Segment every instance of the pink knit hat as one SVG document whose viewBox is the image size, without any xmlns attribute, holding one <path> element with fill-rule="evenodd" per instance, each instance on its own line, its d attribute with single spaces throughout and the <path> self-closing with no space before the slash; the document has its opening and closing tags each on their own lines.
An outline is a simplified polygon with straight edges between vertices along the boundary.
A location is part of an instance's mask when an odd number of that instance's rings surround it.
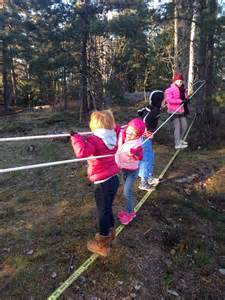
<svg viewBox="0 0 225 300">
<path fill-rule="evenodd" d="M 145 124 L 141 119 L 137 118 L 133 119 L 126 125 L 128 126 L 132 126 L 136 130 L 139 137 L 142 136 L 145 130 Z"/>
<path fill-rule="evenodd" d="M 180 73 L 174 73 L 173 78 L 173 82 L 175 82 L 177 80 L 183 80 L 183 75 Z"/>
</svg>

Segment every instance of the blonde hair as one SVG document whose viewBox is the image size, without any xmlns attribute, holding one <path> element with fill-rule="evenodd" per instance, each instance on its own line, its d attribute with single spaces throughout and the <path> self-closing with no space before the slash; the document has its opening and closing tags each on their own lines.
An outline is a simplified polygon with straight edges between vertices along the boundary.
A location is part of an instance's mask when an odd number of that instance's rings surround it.
<svg viewBox="0 0 225 300">
<path fill-rule="evenodd" d="M 90 119 L 89 126 L 92 131 L 93 131 L 96 129 L 102 128 L 109 129 L 113 129 L 115 125 L 115 122 L 113 114 L 111 111 L 112 110 L 104 110 L 100 111 L 96 111 L 92 112 Z"/>
</svg>

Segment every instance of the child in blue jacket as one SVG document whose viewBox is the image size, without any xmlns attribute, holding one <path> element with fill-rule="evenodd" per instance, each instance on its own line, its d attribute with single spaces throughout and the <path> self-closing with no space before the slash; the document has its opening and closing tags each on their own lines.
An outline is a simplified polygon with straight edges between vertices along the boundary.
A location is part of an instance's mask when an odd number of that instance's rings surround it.
<svg viewBox="0 0 225 300">
<path fill-rule="evenodd" d="M 144 144 L 142 145 L 143 149 L 143 158 L 140 163 L 139 174 L 138 174 L 141 179 L 141 182 L 138 189 L 144 190 L 148 190 L 152 187 L 150 186 L 158 183 L 158 179 L 153 177 L 154 154 L 152 146 L 152 137 L 153 139 L 152 133 L 157 129 L 158 121 L 160 116 L 161 108 L 164 102 L 164 95 L 163 91 L 159 90 L 155 90 L 150 94 L 149 101 L 149 105 L 143 108 L 138 110 L 138 114 L 142 119 L 145 123 L 146 127 L 146 130 L 144 134 L 143 139 Z M 148 140 L 145 142 L 146 138 Z"/>
</svg>

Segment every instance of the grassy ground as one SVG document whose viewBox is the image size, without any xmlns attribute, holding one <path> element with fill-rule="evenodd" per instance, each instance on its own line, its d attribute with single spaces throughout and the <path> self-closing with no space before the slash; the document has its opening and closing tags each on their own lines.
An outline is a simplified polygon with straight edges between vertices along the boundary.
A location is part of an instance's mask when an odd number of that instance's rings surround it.
<svg viewBox="0 0 225 300">
<path fill-rule="evenodd" d="M 225 219 L 225 185 L 225 147 L 216 147 L 212 150 L 203 149 L 192 151 L 198 147 L 190 142 L 190 148 L 180 153 L 175 162 L 166 175 L 164 180 L 140 210 L 136 219 L 120 234 L 109 258 L 100 259 L 71 286 L 60 299 L 162 299 L 172 299 L 179 296 L 185 299 L 223 299 L 225 294 L 225 277 L 218 270 L 225 268 L 225 237 L 224 233 Z M 81 163 L 5 174 L 0 175 L 0 299 L 46 299 L 90 254 L 86 248 L 86 242 L 97 231 L 95 205 L 93 197 L 93 185 L 86 179 L 86 163 Z M 2 144 L 0 150 L 0 163 L 2 168 L 67 159 L 74 157 L 69 143 L 60 140 L 54 141 L 39 140 L 35 141 Z M 53 114 L 43 113 L 28 113 L 0 118 L 0 136 L 28 135 L 66 131 L 85 126 L 78 123 L 76 113 Z M 159 174 L 174 152 L 172 145 L 172 129 L 168 126 L 156 137 L 154 147 L 156 154 L 155 173 Z M 116 119 L 123 124 L 133 116 L 134 106 L 119 108 L 115 107 Z M 116 213 L 123 205 L 121 185 L 113 209 Z M 136 188 L 138 200 L 145 194 Z"/>
</svg>

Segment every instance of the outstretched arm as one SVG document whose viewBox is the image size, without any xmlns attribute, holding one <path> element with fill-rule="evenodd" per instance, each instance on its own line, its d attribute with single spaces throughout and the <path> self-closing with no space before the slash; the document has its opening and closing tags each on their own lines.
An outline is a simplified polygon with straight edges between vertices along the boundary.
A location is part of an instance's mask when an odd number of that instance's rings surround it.
<svg viewBox="0 0 225 300">
<path fill-rule="evenodd" d="M 84 140 L 79 134 L 73 134 L 75 135 L 71 135 L 71 144 L 73 148 L 75 156 L 78 158 L 84 158 L 89 156 L 94 155 L 95 149 L 94 145 L 87 139 Z"/>
</svg>

